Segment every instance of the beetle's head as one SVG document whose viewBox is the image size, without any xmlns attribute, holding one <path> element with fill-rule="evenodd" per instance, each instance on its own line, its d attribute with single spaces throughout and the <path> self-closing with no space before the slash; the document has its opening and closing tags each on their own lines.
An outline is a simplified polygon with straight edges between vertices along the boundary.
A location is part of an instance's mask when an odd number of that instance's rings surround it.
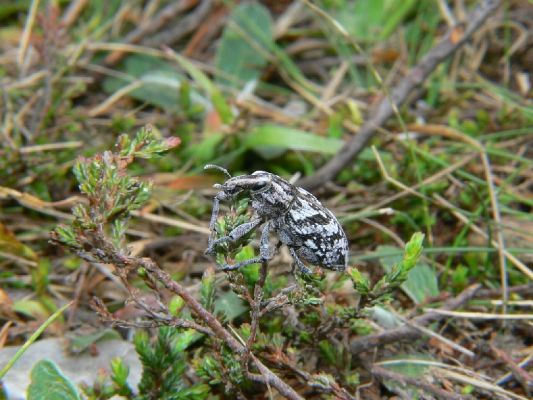
<svg viewBox="0 0 533 400">
<path fill-rule="evenodd" d="M 258 171 L 251 175 L 246 175 L 238 176 L 228 179 L 224 184 L 215 184 L 214 186 L 219 192 L 216 196 L 221 200 L 228 200 L 236 198 L 240 194 L 247 192 L 252 196 L 267 191 L 271 185 L 271 175 L 265 172 Z"/>
<path fill-rule="evenodd" d="M 235 199 L 240 193 L 248 192 L 252 195 L 260 194 L 266 191 L 271 187 L 272 181 L 272 175 L 263 171 L 257 171 L 250 175 L 244 175 L 232 177 L 226 169 L 218 166 L 209 164 L 204 167 L 204 169 L 216 169 L 224 173 L 229 179 L 222 184 L 215 184 L 214 186 L 219 192 L 216 197 L 221 201 Z"/>
</svg>

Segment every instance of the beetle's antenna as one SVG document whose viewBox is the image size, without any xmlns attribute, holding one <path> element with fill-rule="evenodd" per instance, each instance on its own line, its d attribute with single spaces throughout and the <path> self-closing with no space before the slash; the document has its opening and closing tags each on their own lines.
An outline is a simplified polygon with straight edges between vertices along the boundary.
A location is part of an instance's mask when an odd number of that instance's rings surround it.
<svg viewBox="0 0 533 400">
<path fill-rule="evenodd" d="M 212 164 L 208 164 L 204 166 L 204 170 L 211 169 L 215 169 L 225 174 L 228 178 L 232 178 L 231 174 L 228 171 L 228 170 L 220 166 Z"/>
</svg>

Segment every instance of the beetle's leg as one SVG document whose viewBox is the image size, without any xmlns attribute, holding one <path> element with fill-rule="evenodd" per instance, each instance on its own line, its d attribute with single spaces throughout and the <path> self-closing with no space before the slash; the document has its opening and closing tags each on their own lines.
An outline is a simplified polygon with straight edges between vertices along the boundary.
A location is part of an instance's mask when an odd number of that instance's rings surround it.
<svg viewBox="0 0 533 400">
<path fill-rule="evenodd" d="M 220 201 L 216 196 L 213 201 L 213 208 L 209 226 L 210 234 L 208 241 L 208 247 L 206 251 L 207 255 L 214 247 L 213 243 L 214 239 L 216 222 L 217 221 L 220 207 Z"/>
<path fill-rule="evenodd" d="M 235 270 L 239 269 L 244 266 L 256 263 L 261 263 L 265 262 L 269 260 L 273 257 L 273 253 L 271 249 L 269 244 L 269 240 L 270 234 L 273 228 L 270 222 L 267 222 L 263 228 L 261 237 L 260 248 L 260 255 L 251 259 L 242 261 L 232 265 L 227 264 L 218 266 L 218 270 L 227 271 Z"/>
<path fill-rule="evenodd" d="M 272 259 L 274 255 L 274 250 L 273 252 L 269 242 L 270 234 L 272 232 L 273 228 L 271 220 L 264 225 L 261 236 L 260 245 L 260 257 L 265 261 Z"/>
<path fill-rule="evenodd" d="M 312 272 L 301 260 L 297 254 L 295 249 L 291 247 L 289 247 L 289 249 L 290 253 L 294 260 L 294 263 L 292 268 L 292 272 L 294 272 L 294 269 L 296 265 L 302 274 L 311 274 Z"/>
<path fill-rule="evenodd" d="M 217 265 L 217 270 L 222 271 L 230 271 L 237 270 L 243 267 L 251 264 L 260 263 L 264 261 L 262 257 L 260 256 L 258 257 L 257 257 L 239 262 L 233 265 L 225 264 L 221 265 Z"/>
<path fill-rule="evenodd" d="M 226 241 L 234 242 L 238 240 L 247 234 L 258 226 L 263 222 L 263 218 L 258 218 L 249 222 L 241 224 L 235 228 L 227 235 L 215 240 L 211 240 L 208 249 L 206 250 L 206 254 L 214 254 L 216 246 L 221 243 L 228 242 Z"/>
</svg>

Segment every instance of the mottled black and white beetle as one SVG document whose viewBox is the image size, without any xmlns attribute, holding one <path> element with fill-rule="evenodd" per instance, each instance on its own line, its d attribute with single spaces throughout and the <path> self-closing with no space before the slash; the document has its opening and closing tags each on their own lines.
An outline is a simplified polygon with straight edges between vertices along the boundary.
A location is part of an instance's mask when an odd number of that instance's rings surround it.
<svg viewBox="0 0 533 400">
<path fill-rule="evenodd" d="M 304 273 L 312 272 L 302 261 L 328 269 L 342 271 L 346 268 L 348 260 L 348 241 L 341 226 L 333 214 L 327 209 L 309 192 L 293 185 L 275 174 L 257 170 L 254 174 L 232 177 L 225 168 L 213 165 L 206 165 L 205 169 L 214 168 L 223 172 L 229 179 L 223 184 L 215 184 L 214 187 L 219 190 L 214 199 L 210 226 L 211 234 L 206 254 L 214 254 L 216 246 L 221 243 L 236 241 L 263 224 L 260 246 L 260 256 L 231 265 L 219 265 L 220 270 L 235 270 L 249 264 L 265 262 L 273 257 L 274 252 L 269 243 L 270 232 L 275 232 L 279 239 L 278 247 L 285 243 L 299 270 Z M 215 239 L 215 225 L 219 215 L 220 202 L 230 201 L 245 193 L 250 197 L 253 214 L 250 221 L 237 226 L 226 236 Z"/>
</svg>

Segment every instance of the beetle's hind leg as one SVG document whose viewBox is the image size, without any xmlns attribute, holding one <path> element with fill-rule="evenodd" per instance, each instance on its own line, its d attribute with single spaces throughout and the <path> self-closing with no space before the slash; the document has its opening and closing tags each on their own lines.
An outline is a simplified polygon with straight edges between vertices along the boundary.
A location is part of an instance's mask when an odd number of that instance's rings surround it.
<svg viewBox="0 0 533 400">
<path fill-rule="evenodd" d="M 295 248 L 289 247 L 289 251 L 294 260 L 294 262 L 291 273 L 292 271 L 293 273 L 296 266 L 297 266 L 301 273 L 306 274 L 311 274 L 312 270 L 307 267 L 301 260 L 296 252 Z"/>
</svg>

